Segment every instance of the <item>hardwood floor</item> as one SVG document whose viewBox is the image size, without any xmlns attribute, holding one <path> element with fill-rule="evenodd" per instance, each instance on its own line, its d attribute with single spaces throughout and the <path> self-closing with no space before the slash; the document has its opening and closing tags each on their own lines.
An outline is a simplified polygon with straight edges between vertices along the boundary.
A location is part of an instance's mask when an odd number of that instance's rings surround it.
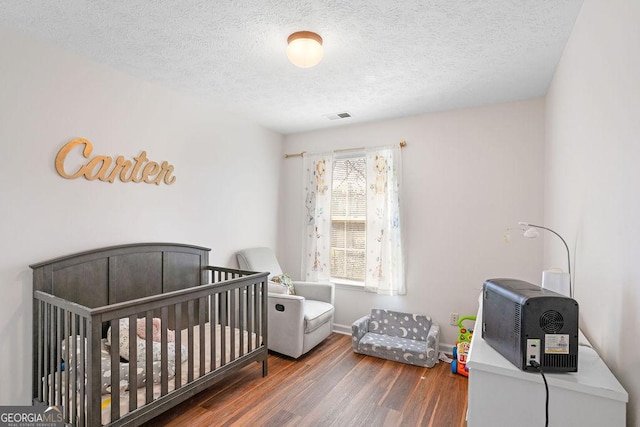
<svg viewBox="0 0 640 427">
<path fill-rule="evenodd" d="M 269 354 L 269 376 L 262 378 L 260 365 L 253 364 L 149 422 L 146 426 L 404 426 L 464 427 L 467 402 L 467 378 L 450 373 L 450 364 L 440 363 L 429 369 L 357 354 L 352 351 L 350 336 L 334 334 L 310 352 L 297 360 L 274 354 Z"/>
</svg>

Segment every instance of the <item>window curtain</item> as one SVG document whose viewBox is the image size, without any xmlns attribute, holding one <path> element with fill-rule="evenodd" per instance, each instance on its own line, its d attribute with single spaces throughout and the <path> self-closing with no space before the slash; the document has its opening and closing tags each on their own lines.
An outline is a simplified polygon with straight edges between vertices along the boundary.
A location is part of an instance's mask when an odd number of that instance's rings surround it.
<svg viewBox="0 0 640 427">
<path fill-rule="evenodd" d="M 303 244 L 302 273 L 305 281 L 328 281 L 330 277 L 330 260 L 331 250 L 330 246 L 331 228 L 331 201 L 333 158 L 333 153 L 310 154 L 306 153 L 303 156 L 303 191 L 305 207 L 304 240 Z"/>
<path fill-rule="evenodd" d="M 367 175 L 367 221 L 366 244 L 367 248 L 365 290 L 384 295 L 406 295 L 404 259 L 400 209 L 401 147 L 395 146 L 366 149 Z"/>
</svg>

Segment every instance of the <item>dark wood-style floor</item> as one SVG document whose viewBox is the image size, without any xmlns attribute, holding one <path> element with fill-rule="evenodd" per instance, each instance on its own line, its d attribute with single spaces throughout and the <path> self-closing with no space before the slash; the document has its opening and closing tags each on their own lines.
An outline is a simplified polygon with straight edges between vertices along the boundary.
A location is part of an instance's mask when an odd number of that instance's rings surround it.
<svg viewBox="0 0 640 427">
<path fill-rule="evenodd" d="M 261 377 L 261 365 L 253 364 L 149 422 L 146 426 L 339 426 L 407 426 L 464 427 L 467 402 L 467 378 L 450 373 L 450 364 L 440 363 L 429 369 L 357 354 L 352 351 L 350 336 L 334 334 L 308 354 L 296 360 L 275 354 L 269 354 L 269 376 Z"/>
</svg>

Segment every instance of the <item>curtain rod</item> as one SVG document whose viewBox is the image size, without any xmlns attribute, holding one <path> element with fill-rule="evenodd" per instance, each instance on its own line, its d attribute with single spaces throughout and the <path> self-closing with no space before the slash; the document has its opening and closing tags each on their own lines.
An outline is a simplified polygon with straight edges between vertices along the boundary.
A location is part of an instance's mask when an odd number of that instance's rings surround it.
<svg viewBox="0 0 640 427">
<path fill-rule="evenodd" d="M 367 147 L 356 147 L 358 148 L 353 148 L 337 150 L 334 150 L 334 153 L 346 152 L 363 150 Z M 285 153 L 284 158 L 298 157 L 302 157 L 303 155 L 307 153 L 303 151 L 304 152 L 290 154 L 286 154 Z M 399 144 L 401 148 L 403 148 L 407 145 L 406 141 L 402 140 Z"/>
</svg>

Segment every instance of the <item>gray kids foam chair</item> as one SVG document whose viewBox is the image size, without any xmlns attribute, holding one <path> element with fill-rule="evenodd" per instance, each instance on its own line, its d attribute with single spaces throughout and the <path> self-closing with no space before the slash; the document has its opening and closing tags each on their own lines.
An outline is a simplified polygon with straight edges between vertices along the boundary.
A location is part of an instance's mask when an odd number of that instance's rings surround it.
<svg viewBox="0 0 640 427">
<path fill-rule="evenodd" d="M 439 342 L 440 326 L 432 322 L 430 317 L 424 315 L 398 312 L 382 309 L 373 309 L 370 314 L 355 321 L 352 325 L 352 345 L 355 352 L 419 366 L 432 367 L 437 363 L 439 352 Z"/>
</svg>

